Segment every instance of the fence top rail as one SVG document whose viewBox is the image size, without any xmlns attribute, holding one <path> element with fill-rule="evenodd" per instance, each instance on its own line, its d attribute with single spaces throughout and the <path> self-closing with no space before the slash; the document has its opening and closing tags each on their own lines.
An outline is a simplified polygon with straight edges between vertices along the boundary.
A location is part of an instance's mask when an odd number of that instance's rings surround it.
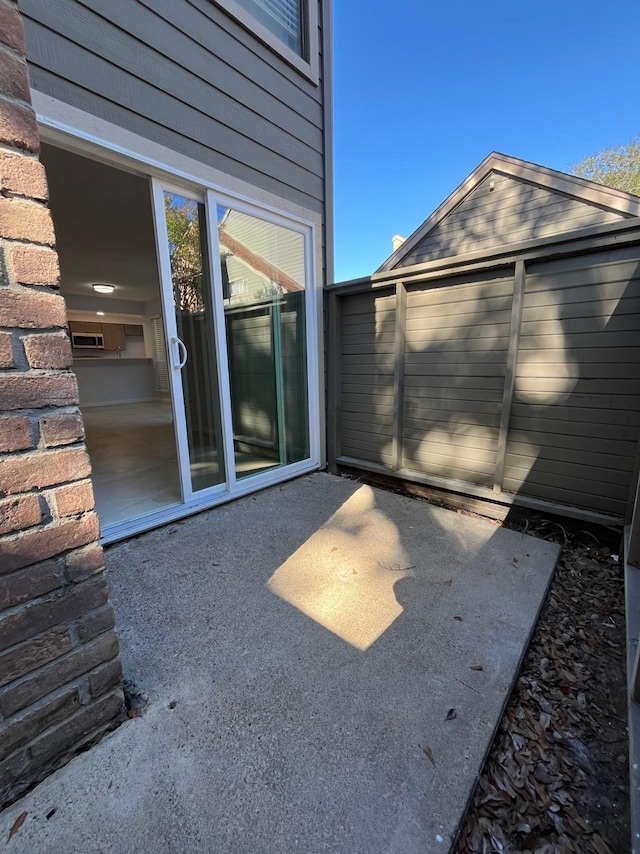
<svg viewBox="0 0 640 854">
<path fill-rule="evenodd" d="M 555 257 L 584 254 L 601 249 L 640 243 L 640 217 L 632 217 L 621 221 L 577 230 L 569 235 L 564 234 L 530 240 L 489 252 L 482 250 L 386 271 L 355 279 L 327 285 L 325 289 L 329 292 L 339 295 L 377 290 L 390 290 L 400 283 L 416 282 L 458 275 L 480 269 L 513 267 L 517 261 L 540 260 Z"/>
</svg>

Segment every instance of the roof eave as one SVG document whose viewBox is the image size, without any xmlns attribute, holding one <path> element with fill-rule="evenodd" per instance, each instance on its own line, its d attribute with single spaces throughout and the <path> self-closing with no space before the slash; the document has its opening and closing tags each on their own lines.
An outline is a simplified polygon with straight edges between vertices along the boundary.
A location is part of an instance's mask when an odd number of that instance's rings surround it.
<svg viewBox="0 0 640 854">
<path fill-rule="evenodd" d="M 406 257 L 421 240 L 441 222 L 492 172 L 498 172 L 507 176 L 522 179 L 546 189 L 563 194 L 575 199 L 627 217 L 640 217 L 640 197 L 583 179 L 496 152 L 492 152 L 479 165 L 452 193 L 375 272 L 379 273 L 391 270 Z"/>
</svg>

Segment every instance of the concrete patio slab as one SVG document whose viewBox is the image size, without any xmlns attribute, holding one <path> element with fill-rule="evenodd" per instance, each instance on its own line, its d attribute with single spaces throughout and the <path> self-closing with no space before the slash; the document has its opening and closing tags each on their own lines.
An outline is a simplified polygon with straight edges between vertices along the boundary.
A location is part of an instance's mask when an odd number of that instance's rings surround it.
<svg viewBox="0 0 640 854">
<path fill-rule="evenodd" d="M 108 549 L 107 561 L 127 677 L 150 696 L 148 710 L 69 763 L 0 816 L 0 838 L 5 844 L 15 819 L 26 810 L 26 819 L 6 850 L 34 854 L 181 852 L 404 854 L 447 851 L 467 803 L 554 570 L 559 547 L 479 520 L 326 474 L 316 473 Z"/>
</svg>

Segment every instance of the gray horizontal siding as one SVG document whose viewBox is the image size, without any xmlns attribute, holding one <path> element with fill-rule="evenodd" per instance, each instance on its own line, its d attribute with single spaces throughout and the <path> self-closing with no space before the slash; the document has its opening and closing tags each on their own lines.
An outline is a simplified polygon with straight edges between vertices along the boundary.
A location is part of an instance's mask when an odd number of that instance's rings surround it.
<svg viewBox="0 0 640 854">
<path fill-rule="evenodd" d="M 342 355 L 341 444 L 343 453 L 368 461 L 391 465 L 392 457 L 394 397 L 393 393 L 395 324 L 395 297 L 361 294 L 342 300 L 342 328 L 341 343 Z"/>
<path fill-rule="evenodd" d="M 507 352 L 512 333 L 512 278 L 497 278 L 489 271 L 407 285 L 405 350 L 395 350 L 394 297 L 376 298 L 375 292 L 341 297 L 342 310 L 341 431 L 344 457 L 378 463 L 408 479 L 437 478 L 457 491 L 501 488 L 531 502 L 538 499 L 588 514 L 624 517 L 637 458 L 640 429 L 640 246 L 634 245 L 529 264 L 524 273 L 523 307 L 513 365 L 513 392 L 507 367 Z M 395 409 L 400 399 L 403 403 L 400 415 Z"/>
<path fill-rule="evenodd" d="M 488 486 L 493 485 L 505 370 L 513 285 L 512 280 L 499 279 L 428 289 L 413 288 L 407 295 L 405 378 L 403 421 L 402 466 L 406 469 Z M 445 383 L 433 382 L 444 377 Z"/>
<path fill-rule="evenodd" d="M 538 497 L 544 493 L 559 501 L 572 499 L 572 504 L 621 516 L 626 509 L 640 428 L 640 302 L 640 252 L 636 248 L 532 265 L 527 273 L 518 360 L 506 460 L 504 488 Z"/>
<path fill-rule="evenodd" d="M 396 266 L 406 266 L 484 249 L 488 251 L 527 240 L 560 234 L 591 226 L 619 220 L 623 216 L 534 185 L 522 180 L 492 172 L 450 213 L 419 242 Z M 489 190 L 491 180 L 494 182 L 494 191 Z"/>
<path fill-rule="evenodd" d="M 252 36 L 213 3 L 190 0 L 134 0 L 57 0 L 20 0 L 27 33 L 27 53 L 34 88 L 313 211 L 322 212 L 324 200 L 323 131 L 322 90 L 288 65 L 284 60 Z"/>
</svg>

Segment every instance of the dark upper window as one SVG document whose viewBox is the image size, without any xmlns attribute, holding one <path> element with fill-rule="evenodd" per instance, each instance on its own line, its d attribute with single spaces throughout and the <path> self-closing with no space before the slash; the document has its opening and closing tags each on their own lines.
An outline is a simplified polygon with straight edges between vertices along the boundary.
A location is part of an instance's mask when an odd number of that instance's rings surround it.
<svg viewBox="0 0 640 854">
<path fill-rule="evenodd" d="M 259 22 L 299 56 L 305 58 L 305 41 L 304 36 L 305 26 L 303 5 L 304 0 L 235 0 L 239 5 L 245 9 Z"/>
</svg>

